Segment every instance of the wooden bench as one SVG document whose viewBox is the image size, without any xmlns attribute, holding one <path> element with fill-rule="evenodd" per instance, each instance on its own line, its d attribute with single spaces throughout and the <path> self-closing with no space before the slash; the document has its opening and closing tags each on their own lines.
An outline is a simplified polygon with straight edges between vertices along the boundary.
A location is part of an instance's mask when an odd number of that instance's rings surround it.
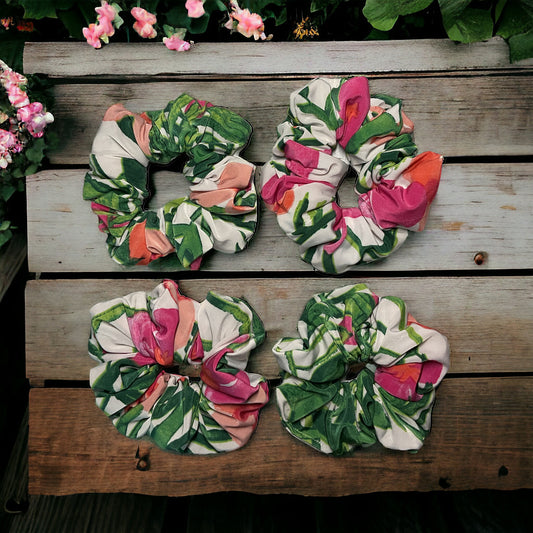
<svg viewBox="0 0 533 533">
<path fill-rule="evenodd" d="M 121 492 L 176 496 L 225 491 L 336 496 L 369 492 L 533 488 L 533 299 L 531 293 L 533 258 L 533 157 L 533 61 L 509 65 L 507 45 L 497 38 L 483 44 L 457 45 L 448 41 L 199 44 L 186 54 L 171 53 L 159 44 L 112 44 L 97 52 L 82 43 L 29 43 L 25 50 L 25 72 L 46 74 L 54 84 L 56 125 L 63 142 L 50 156 L 51 167 L 27 179 L 29 271 L 36 275 L 26 288 L 27 376 L 31 384 L 29 431 L 29 494 L 59 494 Z M 273 214 L 262 208 L 259 230 L 248 249 L 237 255 L 212 254 L 200 272 L 163 272 L 144 267 L 125 268 L 111 261 L 88 203 L 81 196 L 91 143 L 107 106 L 121 101 L 131 110 L 159 109 L 182 92 L 232 108 L 254 125 L 254 135 L 244 157 L 259 164 L 269 159 L 277 124 L 284 119 L 290 92 L 317 76 L 366 75 L 372 92 L 383 92 L 403 99 L 407 114 L 414 120 L 419 148 L 445 154 L 442 182 L 426 227 L 389 258 L 338 277 L 319 275 L 298 258 L 297 247 L 280 230 Z M 282 427 L 273 400 L 262 412 L 257 432 L 242 450 L 214 457 L 180 456 L 162 451 L 148 440 L 134 441 L 120 435 L 97 406 L 87 380 L 94 362 L 88 357 L 89 309 L 94 303 L 139 290 L 151 290 L 164 276 L 179 280 L 185 294 L 201 301 L 210 289 L 247 299 L 264 321 L 268 338 L 252 355 L 251 367 L 275 381 L 279 371 L 270 349 L 279 337 L 293 334 L 305 302 L 315 293 L 361 280 L 379 295 L 391 294 L 404 298 L 415 317 L 447 335 L 451 345 L 451 369 L 438 391 L 432 430 L 422 450 L 415 454 L 393 452 L 377 445 L 344 458 L 325 457 L 293 439 Z M 170 171 L 160 171 L 151 176 L 158 187 L 151 208 L 187 193 L 184 182 L 180 191 Z M 341 201 L 350 202 L 348 187 L 342 188 Z M 140 458 L 149 459 L 149 469 L 139 469 Z"/>
</svg>

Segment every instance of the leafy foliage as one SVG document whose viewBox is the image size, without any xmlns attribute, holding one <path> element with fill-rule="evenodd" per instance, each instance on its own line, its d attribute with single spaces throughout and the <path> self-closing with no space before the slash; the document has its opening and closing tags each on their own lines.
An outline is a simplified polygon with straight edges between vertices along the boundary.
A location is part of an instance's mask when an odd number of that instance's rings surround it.
<svg viewBox="0 0 533 533">
<path fill-rule="evenodd" d="M 267 26 L 266 33 L 273 33 L 275 40 L 316 38 L 327 40 L 347 40 L 446 37 L 458 42 L 469 43 L 487 39 L 497 34 L 509 42 L 511 61 L 533 57 L 533 0 L 240 0 L 241 7 L 261 15 Z M 100 6 L 100 0 L 0 0 L 0 15 L 15 15 L 38 22 L 34 39 L 61 40 L 71 38 L 82 39 L 82 28 L 95 21 L 95 7 Z M 130 9 L 138 5 L 157 15 L 160 27 L 184 28 L 191 36 L 202 35 L 205 40 L 220 41 L 243 39 L 240 35 L 230 34 L 224 26 L 229 8 L 229 0 L 204 0 L 205 14 L 198 18 L 189 18 L 184 0 L 117 0 L 128 19 Z M 129 41 L 140 38 L 128 28 L 132 25 L 125 24 L 113 39 Z M 305 26 L 312 31 L 295 31 Z"/>
<path fill-rule="evenodd" d="M 11 219 L 10 209 L 12 197 L 17 193 L 21 193 L 25 188 L 25 177 L 34 173 L 39 169 L 44 158 L 47 148 L 56 142 L 57 138 L 54 134 L 47 131 L 44 137 L 36 138 L 29 136 L 23 151 L 13 155 L 13 162 L 6 167 L 0 170 L 0 247 L 11 239 L 15 227 Z M 49 109 L 52 104 L 52 100 L 47 82 L 35 76 L 28 76 L 27 93 L 32 101 L 40 101 Z M 3 89 L 0 93 L 0 120 L 6 119 L 0 126 L 5 126 L 8 122 L 7 116 L 14 114 L 11 105 Z"/>
</svg>

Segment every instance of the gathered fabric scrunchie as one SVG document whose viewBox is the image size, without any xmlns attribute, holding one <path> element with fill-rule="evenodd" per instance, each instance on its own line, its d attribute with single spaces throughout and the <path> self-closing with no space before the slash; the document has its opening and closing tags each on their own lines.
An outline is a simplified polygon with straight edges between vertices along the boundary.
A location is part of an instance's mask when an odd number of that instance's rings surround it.
<svg viewBox="0 0 533 533">
<path fill-rule="evenodd" d="M 231 110 L 198 100 L 184 94 L 167 104 L 165 109 L 137 114 L 126 110 L 122 104 L 116 104 L 108 109 L 94 140 L 90 160 L 90 171 L 86 174 L 83 192 L 84 199 L 92 201 L 92 209 L 99 219 L 99 229 L 108 234 L 107 244 L 111 258 L 123 265 L 144 265 L 175 252 L 181 267 L 194 270 L 199 268 L 203 256 L 211 249 L 227 253 L 234 253 L 243 250 L 255 232 L 257 221 L 257 196 L 254 183 L 255 166 L 238 155 L 248 143 L 252 130 L 249 123 Z M 184 168 L 184 174 L 191 184 L 189 196 L 170 201 L 158 210 L 146 210 L 144 205 L 148 199 L 147 168 L 150 162 L 167 164 L 182 154 L 189 158 Z"/>
<path fill-rule="evenodd" d="M 401 100 L 385 95 L 369 95 L 368 80 L 363 77 L 330 79 L 319 77 L 291 95 L 287 120 L 278 126 L 278 139 L 273 149 L 273 158 L 263 166 L 261 196 L 269 208 L 275 212 L 281 229 L 299 245 L 301 258 L 320 271 L 334 274 L 344 272 L 361 262 L 370 262 L 388 256 L 406 240 L 409 231 L 423 230 L 430 205 L 438 189 L 443 157 L 430 151 L 419 154 L 413 139 L 414 123 L 403 113 Z M 354 189 L 358 199 L 358 207 L 341 207 L 336 200 L 337 191 L 344 176 L 350 167 L 357 173 Z"/>
<path fill-rule="evenodd" d="M 245 372 L 250 351 L 264 340 L 265 332 L 259 317 L 244 300 L 220 295 L 210 292 L 204 301 L 198 302 L 181 294 L 175 281 L 165 280 L 150 293 L 140 291 L 96 305 L 91 309 L 91 336 L 89 342 L 89 354 L 101 364 L 90 370 L 90 384 L 95 393 L 97 405 L 106 413 L 120 433 L 132 438 L 148 436 L 161 448 L 183 454 L 208 454 L 231 451 L 241 447 L 249 440 L 258 423 L 259 411 L 268 401 L 268 384 L 259 374 Z M 195 381 L 179 373 L 175 367 L 181 364 L 201 365 L 200 380 Z"/>
<path fill-rule="evenodd" d="M 357 448 L 369 446 L 378 441 L 385 447 L 398 450 L 419 450 L 429 432 L 436 388 L 449 368 L 449 345 L 445 336 L 433 329 L 421 325 L 407 312 L 405 303 L 398 297 L 378 297 L 363 284 L 342 287 L 329 292 L 318 294 L 308 301 L 298 324 L 299 337 L 282 339 L 272 348 L 282 372 L 283 380 L 276 390 L 276 398 L 282 421 L 288 431 L 298 439 L 324 453 L 339 455 L 348 453 Z"/>
</svg>

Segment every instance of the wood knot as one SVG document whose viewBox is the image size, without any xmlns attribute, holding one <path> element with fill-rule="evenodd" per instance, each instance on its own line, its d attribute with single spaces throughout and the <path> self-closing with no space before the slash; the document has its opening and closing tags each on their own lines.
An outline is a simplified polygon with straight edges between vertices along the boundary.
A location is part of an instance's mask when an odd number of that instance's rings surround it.
<svg viewBox="0 0 533 533">
<path fill-rule="evenodd" d="M 140 471 L 148 471 L 150 468 L 150 449 L 146 452 L 141 452 L 139 447 L 138 446 L 135 458 L 138 459 L 136 466 L 136 469 Z"/>
<path fill-rule="evenodd" d="M 499 469 L 498 473 L 498 477 L 507 476 L 509 472 L 507 468 L 503 464 Z"/>
<path fill-rule="evenodd" d="M 441 488 L 446 489 L 450 488 L 451 486 L 451 482 L 450 484 L 449 478 L 445 477 L 441 477 L 438 483 Z"/>
<path fill-rule="evenodd" d="M 479 251 L 474 257 L 474 261 L 476 265 L 483 265 L 485 262 L 487 258 L 487 253 L 482 251 Z"/>
</svg>

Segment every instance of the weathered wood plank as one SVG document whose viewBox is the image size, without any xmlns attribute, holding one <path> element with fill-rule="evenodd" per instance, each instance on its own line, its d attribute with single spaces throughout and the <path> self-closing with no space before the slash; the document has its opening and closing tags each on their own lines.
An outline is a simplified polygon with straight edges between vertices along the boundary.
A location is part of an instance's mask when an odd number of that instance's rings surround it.
<svg viewBox="0 0 533 533">
<path fill-rule="evenodd" d="M 377 445 L 343 458 L 327 457 L 296 441 L 282 427 L 273 401 L 263 410 L 257 431 L 248 445 L 238 451 L 216 457 L 184 457 L 161 451 L 149 442 L 132 440 L 120 435 L 94 403 L 93 391 L 85 389 L 33 389 L 30 393 L 29 494 L 69 494 L 79 492 L 124 492 L 176 496 L 224 491 L 245 491 L 253 493 L 296 493 L 304 495 L 336 496 L 382 491 L 400 491 L 459 490 L 483 488 L 500 490 L 533 487 L 533 427 L 531 414 L 533 407 L 533 378 L 529 377 L 446 379 L 439 389 L 431 433 L 421 451 L 415 454 L 393 452 Z M 136 470 L 138 449 L 149 456 L 150 468 L 146 471 Z"/>
<path fill-rule="evenodd" d="M 165 518 L 166 498 L 157 498 L 135 494 L 78 494 L 67 496 L 43 496 L 33 495 L 28 499 L 28 413 L 26 412 L 19 431 L 5 475 L 0 486 L 0 531 L 12 533 L 26 533 L 30 531 L 38 531 L 42 533 L 70 533 L 74 531 L 80 531 L 104 533 L 128 533 L 132 531 L 160 532 Z"/>
<path fill-rule="evenodd" d="M 512 164 L 461 164 L 445 165 L 439 191 L 432 207 L 426 229 L 420 233 L 410 235 L 403 247 L 382 262 L 356 267 L 356 271 L 411 271 L 434 270 L 524 269 L 533 267 L 533 235 L 522 230 L 533 226 L 533 214 L 531 207 L 533 200 L 533 165 L 529 163 Z M 82 196 L 84 169 L 43 171 L 27 179 L 29 271 L 36 272 L 129 272 L 154 271 L 150 266 L 123 267 L 110 259 L 105 244 L 105 235 L 99 232 L 96 219 Z M 293 271 L 312 272 L 311 267 L 299 258 L 297 246 L 280 229 L 273 213 L 263 208 L 257 232 L 249 247 L 243 252 L 233 255 L 214 253 L 205 259 L 202 269 L 206 271 Z M 188 195 L 185 180 L 176 179 L 176 174 L 161 172 L 153 176 L 158 193 L 151 203 L 152 209 L 168 200 Z M 354 196 L 350 189 L 351 180 L 347 179 L 340 192 L 341 205 L 354 205 Z M 473 260 L 478 251 L 484 251 L 487 257 L 482 265 L 477 265 Z"/>
<path fill-rule="evenodd" d="M 421 151 L 431 150 L 450 156 L 533 155 L 533 125 L 529 119 L 533 103 L 533 84 L 530 76 L 499 76 L 451 77 L 453 76 L 423 78 L 415 77 L 370 79 L 371 92 L 389 94 L 403 99 L 405 111 L 415 124 L 416 139 Z M 290 93 L 304 86 L 310 78 L 297 80 L 201 81 L 179 81 L 150 83 L 92 84 L 61 84 L 56 86 L 54 92 L 56 104 L 54 110 L 57 134 L 69 142 L 61 142 L 49 156 L 52 164 L 87 164 L 92 142 L 105 110 L 114 103 L 121 102 L 133 111 L 161 109 L 171 100 L 183 93 L 233 109 L 252 124 L 254 131 L 251 141 L 243 155 L 255 162 L 265 162 L 269 157 L 276 138 L 276 126 L 286 118 Z"/>
<path fill-rule="evenodd" d="M 250 369 L 271 378 L 277 377 L 279 370 L 271 349 L 279 338 L 296 334 L 297 321 L 307 301 L 313 294 L 349 284 L 364 282 L 379 295 L 396 295 L 405 300 L 411 313 L 422 323 L 437 329 L 448 337 L 451 348 L 451 373 L 533 372 L 533 330 L 530 326 L 533 313 L 533 298 L 528 277 L 491 277 L 367 278 L 354 277 L 338 279 L 323 277 L 304 279 L 275 279 L 241 278 L 204 280 L 190 279 L 180 281 L 180 287 L 185 294 L 200 301 L 204 299 L 209 290 L 247 299 L 263 321 L 267 334 L 265 342 L 253 352 L 250 361 Z M 28 282 L 26 294 L 26 310 L 27 376 L 32 384 L 41 384 L 45 380 L 88 380 L 89 369 L 96 364 L 86 353 L 90 327 L 89 308 L 97 302 L 123 296 L 131 292 L 152 290 L 160 280 L 120 280 L 38 280 Z"/>
<path fill-rule="evenodd" d="M 182 54 L 167 50 L 161 43 L 114 43 L 97 51 L 83 43 L 27 43 L 24 53 L 24 65 L 26 73 L 43 73 L 53 76 L 64 76 L 171 75 L 182 74 L 187 76 L 211 74 L 234 75 L 332 74 L 355 72 L 412 72 L 491 69 L 495 68 L 516 69 L 531 67 L 533 60 L 526 60 L 510 65 L 508 47 L 502 39 L 495 38 L 486 42 L 460 45 L 448 40 L 421 40 L 358 42 L 354 41 L 319 42 L 207 43 L 198 43 L 188 52 Z"/>
</svg>

